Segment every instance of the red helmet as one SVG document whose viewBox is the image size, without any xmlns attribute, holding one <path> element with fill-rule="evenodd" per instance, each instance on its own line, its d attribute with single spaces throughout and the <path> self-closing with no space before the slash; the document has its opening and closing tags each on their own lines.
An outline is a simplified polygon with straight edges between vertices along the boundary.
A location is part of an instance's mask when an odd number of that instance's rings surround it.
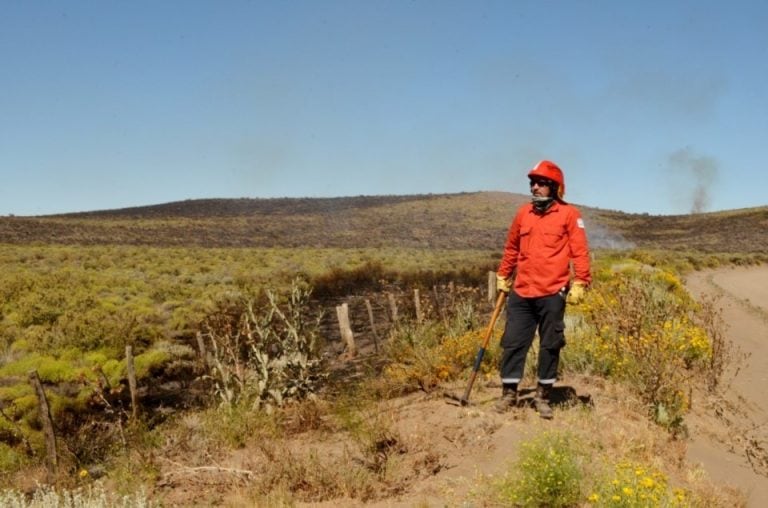
<svg viewBox="0 0 768 508">
<path fill-rule="evenodd" d="M 557 198 L 561 200 L 563 199 L 565 192 L 565 184 L 563 172 L 555 163 L 547 160 L 542 160 L 536 164 L 532 170 L 528 174 L 528 178 L 535 178 L 536 177 L 549 179 L 557 184 Z"/>
</svg>

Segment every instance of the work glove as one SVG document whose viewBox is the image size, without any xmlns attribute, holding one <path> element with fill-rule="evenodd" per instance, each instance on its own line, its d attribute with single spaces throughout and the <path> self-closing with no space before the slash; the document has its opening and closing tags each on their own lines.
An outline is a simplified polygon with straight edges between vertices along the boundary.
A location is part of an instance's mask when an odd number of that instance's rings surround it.
<svg viewBox="0 0 768 508">
<path fill-rule="evenodd" d="M 585 296 L 586 288 L 586 284 L 581 281 L 575 281 L 571 287 L 568 293 L 566 300 L 567 304 L 577 305 L 582 302 Z"/>
<path fill-rule="evenodd" d="M 508 294 L 511 288 L 510 281 L 497 273 L 497 290 Z"/>
</svg>

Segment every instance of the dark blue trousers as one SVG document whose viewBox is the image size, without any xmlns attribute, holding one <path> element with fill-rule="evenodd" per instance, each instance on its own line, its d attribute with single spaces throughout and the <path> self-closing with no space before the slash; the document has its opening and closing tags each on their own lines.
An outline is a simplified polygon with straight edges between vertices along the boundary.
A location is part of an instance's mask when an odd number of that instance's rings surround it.
<svg viewBox="0 0 768 508">
<path fill-rule="evenodd" d="M 560 352 L 565 345 L 564 324 L 565 302 L 565 291 L 550 296 L 534 298 L 523 298 L 511 290 L 507 300 L 507 318 L 504 333 L 501 340 L 503 350 L 500 365 L 501 383 L 506 386 L 517 385 L 523 377 L 527 353 L 538 329 L 540 340 L 538 371 L 538 383 L 544 385 L 552 385 L 556 381 Z"/>
</svg>

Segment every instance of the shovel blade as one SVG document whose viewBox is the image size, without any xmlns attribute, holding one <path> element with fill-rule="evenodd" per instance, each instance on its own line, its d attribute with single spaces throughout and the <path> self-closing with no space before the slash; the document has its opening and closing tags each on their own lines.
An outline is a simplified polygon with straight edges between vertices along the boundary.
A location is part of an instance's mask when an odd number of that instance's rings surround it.
<svg viewBox="0 0 768 508">
<path fill-rule="evenodd" d="M 458 405 L 464 407 L 470 404 L 469 400 L 464 397 L 448 392 L 444 392 L 443 394 L 445 398 L 446 398 L 453 402 L 458 403 L 453 405 Z"/>
</svg>

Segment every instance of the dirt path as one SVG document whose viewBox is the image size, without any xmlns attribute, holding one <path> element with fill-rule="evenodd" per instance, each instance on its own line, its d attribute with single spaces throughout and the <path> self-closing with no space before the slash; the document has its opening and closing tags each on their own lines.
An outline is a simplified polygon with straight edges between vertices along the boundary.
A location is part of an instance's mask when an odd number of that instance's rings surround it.
<svg viewBox="0 0 768 508">
<path fill-rule="evenodd" d="M 685 284 L 696 299 L 706 295 L 719 297 L 718 303 L 727 326 L 726 337 L 743 352 L 749 355 L 726 392 L 725 402 L 744 412 L 741 416 L 729 415 L 720 418 L 719 425 L 702 413 L 691 419 L 692 440 L 688 450 L 688 461 L 700 464 L 715 481 L 732 485 L 748 494 L 748 507 L 764 507 L 768 499 L 768 477 L 755 472 L 748 457 L 764 473 L 768 439 L 768 267 L 750 268 L 729 268 L 695 273 L 689 276 Z M 729 429 L 726 433 L 723 429 L 723 422 Z"/>
</svg>

